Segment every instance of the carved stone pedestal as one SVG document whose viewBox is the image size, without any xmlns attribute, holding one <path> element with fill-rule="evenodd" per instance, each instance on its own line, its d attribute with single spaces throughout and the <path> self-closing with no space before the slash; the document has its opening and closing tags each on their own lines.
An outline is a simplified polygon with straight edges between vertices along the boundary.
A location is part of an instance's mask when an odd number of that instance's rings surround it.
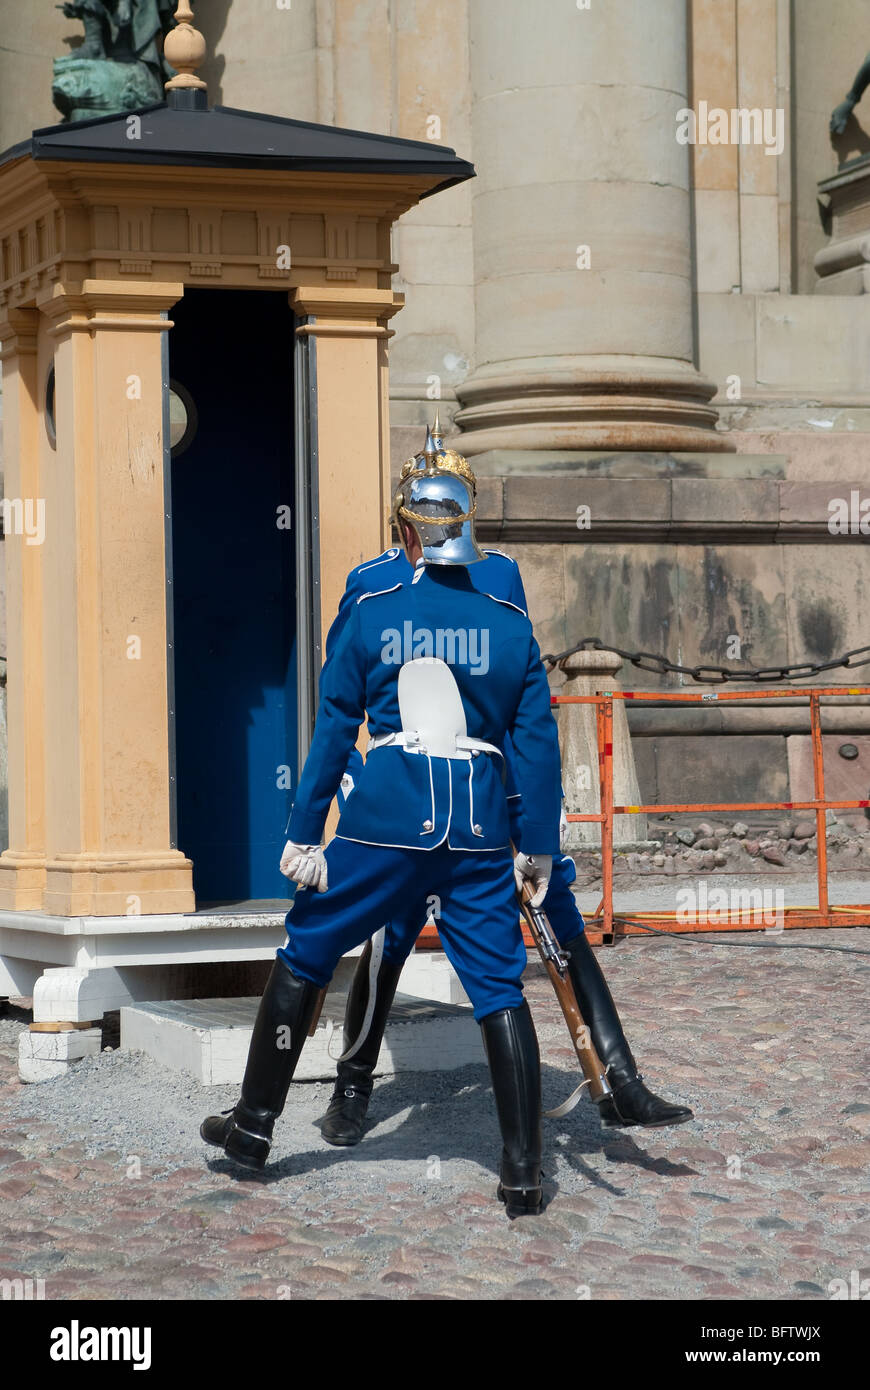
<svg viewBox="0 0 870 1390">
<path fill-rule="evenodd" d="M 814 264 L 818 279 L 814 289 L 817 294 L 860 295 L 870 291 L 870 154 L 846 163 L 833 177 L 818 182 L 819 194 L 830 198 L 832 235 L 830 243 L 817 253 Z"/>
<path fill-rule="evenodd" d="M 559 706 L 559 730 L 566 812 L 570 814 L 592 814 L 600 811 L 600 801 L 596 707 L 591 703 Z M 614 651 L 581 651 L 563 660 L 562 664 L 567 680 L 557 693 L 567 695 L 590 695 L 619 688 L 615 677 L 623 662 Z M 613 754 L 614 804 L 633 805 L 641 802 L 624 703 L 619 699 L 613 703 Z M 593 822 L 569 822 L 567 841 L 563 847 L 567 853 L 601 844 L 600 824 Z M 646 840 L 646 816 L 621 815 L 614 818 L 614 844 L 624 845 Z"/>
</svg>

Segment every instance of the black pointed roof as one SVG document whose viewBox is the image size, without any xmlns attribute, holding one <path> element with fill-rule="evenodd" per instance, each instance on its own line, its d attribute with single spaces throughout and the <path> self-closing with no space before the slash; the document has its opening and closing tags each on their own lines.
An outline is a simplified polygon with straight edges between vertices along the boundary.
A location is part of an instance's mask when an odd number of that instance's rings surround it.
<svg viewBox="0 0 870 1390">
<path fill-rule="evenodd" d="M 35 161 L 53 160 L 218 168 L 295 170 L 431 176 L 434 182 L 424 197 L 475 176 L 474 165 L 458 157 L 452 147 L 312 123 L 220 106 L 190 111 L 162 103 L 131 113 L 124 113 L 39 128 L 31 137 L 0 154 L 0 165 L 28 155 Z M 129 139 L 129 117 L 135 114 L 141 118 L 140 138 Z"/>
</svg>

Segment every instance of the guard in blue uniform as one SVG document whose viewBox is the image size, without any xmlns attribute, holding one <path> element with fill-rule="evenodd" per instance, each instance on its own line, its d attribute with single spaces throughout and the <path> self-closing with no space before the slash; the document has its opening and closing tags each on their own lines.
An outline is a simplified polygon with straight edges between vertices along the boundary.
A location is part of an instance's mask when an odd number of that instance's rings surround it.
<svg viewBox="0 0 870 1390">
<path fill-rule="evenodd" d="M 560 943 L 569 955 L 569 968 L 582 1015 L 619 1101 L 606 1098 L 598 1106 L 604 1127 L 661 1126 L 681 1123 L 693 1117 L 690 1109 L 669 1103 L 644 1087 L 603 973 L 585 935 L 585 925 L 571 888 L 577 874 L 572 857 L 561 854 L 554 857 L 544 908 Z M 344 1051 L 338 1063 L 336 1085 L 320 1130 L 324 1139 L 337 1146 L 350 1146 L 362 1139 L 375 1070 L 385 1030 L 405 960 L 412 950 L 424 921 L 413 909 L 393 918 L 368 942 L 358 963 L 349 992 L 344 1025 Z M 362 594 L 409 580 L 414 572 L 402 548 L 392 547 L 376 558 L 351 570 L 338 612 L 327 636 L 324 672 L 328 669 L 349 615 Z M 501 550 L 483 546 L 484 559 L 468 569 L 473 588 L 527 612 L 527 602 L 518 564 Z M 511 836 L 514 845 L 522 849 L 521 799 L 512 767 L 513 756 L 509 735 L 504 743 Z M 359 751 L 354 747 L 338 796 L 339 805 L 356 783 L 364 765 Z M 431 433 L 436 447 L 444 451 L 437 417 Z"/>
<path fill-rule="evenodd" d="M 438 448 L 428 433 L 424 454 L 404 467 L 393 507 L 413 570 L 410 576 L 361 595 L 351 610 L 323 676 L 314 735 L 291 817 L 281 869 L 302 887 L 287 917 L 288 942 L 280 949 L 257 1014 L 240 1100 L 229 1113 L 204 1120 L 201 1136 L 247 1167 L 262 1168 L 318 1000 L 340 958 L 406 909 L 421 922 L 429 896 L 440 897 L 440 937 L 475 1010 L 490 1067 L 503 1144 L 499 1193 L 511 1217 L 541 1210 L 540 1065 L 536 1035 L 520 981 L 527 962 L 515 899 L 516 886 L 529 879 L 537 904 L 545 898 L 554 855 L 559 853 L 560 760 L 547 680 L 530 622 L 520 608 L 475 591 L 466 567 L 483 559 L 473 535 L 474 480 L 463 458 Z M 324 851 L 320 844 L 327 815 L 365 715 L 370 737 L 367 759 L 343 806 L 335 837 Z M 509 736 L 521 805 L 521 851 L 512 858 L 504 751 Z"/>
</svg>

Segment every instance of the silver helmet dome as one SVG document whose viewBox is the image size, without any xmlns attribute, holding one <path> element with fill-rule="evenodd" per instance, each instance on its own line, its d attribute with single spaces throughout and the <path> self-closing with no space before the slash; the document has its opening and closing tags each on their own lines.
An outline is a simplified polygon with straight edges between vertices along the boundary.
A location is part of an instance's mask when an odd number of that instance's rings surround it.
<svg viewBox="0 0 870 1390">
<path fill-rule="evenodd" d="M 393 515 L 403 543 L 402 521 L 411 526 L 419 538 L 425 564 L 468 565 L 484 558 L 474 536 L 474 517 L 476 509 L 476 479 L 466 460 L 455 451 L 439 447 L 428 428 L 423 452 L 403 464 L 393 504 Z"/>
</svg>

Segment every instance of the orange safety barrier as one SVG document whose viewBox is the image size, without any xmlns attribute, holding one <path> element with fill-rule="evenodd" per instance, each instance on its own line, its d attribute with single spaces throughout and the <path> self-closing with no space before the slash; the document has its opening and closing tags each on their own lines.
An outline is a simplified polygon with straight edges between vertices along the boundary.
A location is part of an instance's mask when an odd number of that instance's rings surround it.
<svg viewBox="0 0 870 1390">
<path fill-rule="evenodd" d="M 870 800 L 837 801 L 825 800 L 820 701 L 827 696 L 870 695 L 870 687 L 833 686 L 822 689 L 730 690 L 711 692 L 603 692 L 597 695 L 574 696 L 552 695 L 551 704 L 592 704 L 596 706 L 599 764 L 600 812 L 567 815 L 568 822 L 594 822 L 602 824 L 602 897 L 594 915 L 586 918 L 588 939 L 594 944 L 611 944 L 624 935 L 645 934 L 642 923 L 676 933 L 714 931 L 759 930 L 762 924 L 755 913 L 743 909 L 736 914 L 717 912 L 715 922 L 708 913 L 694 913 L 692 921 L 681 921 L 675 912 L 654 911 L 615 913 L 613 906 L 613 832 L 615 815 L 672 812 L 721 812 L 761 810 L 796 810 L 816 812 L 818 904 L 783 909 L 781 926 L 786 929 L 818 927 L 870 925 L 870 904 L 829 905 L 825 811 L 830 810 L 868 808 Z M 614 700 L 653 701 L 661 703 L 700 703 L 796 697 L 809 699 L 815 797 L 810 801 L 791 802 L 703 803 L 675 803 L 664 805 L 613 805 L 613 704 Z M 436 927 L 427 925 L 417 942 L 422 948 L 439 946 Z M 532 944 L 526 928 L 527 944 Z"/>
<path fill-rule="evenodd" d="M 768 810 L 802 810 L 815 812 L 818 850 L 817 871 L 818 904 L 783 909 L 782 928 L 870 925 L 870 903 L 832 907 L 829 902 L 825 811 L 836 809 L 858 809 L 870 806 L 870 800 L 838 801 L 825 800 L 820 702 L 825 696 L 870 695 L 870 687 L 838 687 L 819 689 L 744 690 L 707 692 L 604 692 L 595 696 L 552 696 L 552 704 L 589 703 L 596 705 L 598 735 L 601 812 L 594 814 L 570 814 L 568 821 L 595 821 L 602 825 L 602 898 L 594 916 L 586 920 L 590 939 L 613 945 L 617 936 L 644 934 L 644 927 L 632 925 L 632 920 L 676 932 L 758 930 L 761 924 L 754 913 L 723 914 L 717 910 L 715 922 L 707 913 L 694 913 L 692 921 L 680 921 L 675 912 L 650 912 L 613 913 L 613 817 L 618 814 Z M 614 699 L 676 703 L 699 703 L 797 697 L 809 699 L 815 799 L 798 802 L 696 803 L 624 806 L 613 804 L 613 703 Z"/>
</svg>

